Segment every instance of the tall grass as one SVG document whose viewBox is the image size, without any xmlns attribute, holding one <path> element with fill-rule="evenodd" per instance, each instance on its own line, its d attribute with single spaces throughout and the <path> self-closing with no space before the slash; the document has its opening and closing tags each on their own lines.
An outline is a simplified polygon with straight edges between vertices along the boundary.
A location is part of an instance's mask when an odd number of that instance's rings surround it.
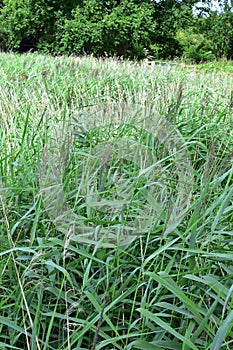
<svg viewBox="0 0 233 350">
<path fill-rule="evenodd" d="M 0 244 L 0 349 L 61 349 L 183 349 L 231 349 L 233 345 L 232 283 L 233 279 L 233 199 L 233 140 L 232 97 L 233 85 L 231 75 L 223 71 L 198 71 L 193 67 L 171 66 L 153 66 L 147 62 L 137 63 L 123 62 L 112 59 L 52 57 L 32 54 L 26 55 L 0 54 L 0 97 L 0 146 Z M 174 132 L 181 143 L 180 149 L 184 150 L 186 165 L 192 169 L 192 187 L 181 217 L 177 204 L 170 230 L 165 231 L 168 218 L 165 214 L 173 210 L 171 198 L 176 198 L 181 207 L 179 168 L 176 163 L 177 152 L 169 153 L 165 146 L 166 139 L 161 137 L 162 127 L 157 135 L 153 127 L 156 120 L 167 121 L 163 125 Z M 109 231 L 116 227 L 120 230 L 123 224 L 115 207 L 116 201 L 131 200 L 126 216 L 127 228 L 133 239 L 121 245 L 107 241 L 100 245 L 98 233 Z M 62 216 L 64 205 L 74 209 L 67 219 L 81 218 L 92 235 L 97 235 L 98 241 L 90 240 L 85 245 L 78 234 Z M 167 190 L 162 198 L 163 206 L 159 213 L 150 210 L 155 204 L 155 198 L 164 184 Z M 101 163 L 102 150 L 118 141 L 116 149 L 124 152 L 121 156 L 115 151 Z M 145 172 L 138 162 L 142 158 L 151 167 L 151 157 L 159 163 L 155 171 Z M 101 191 L 101 209 L 93 193 L 89 202 L 87 194 L 101 185 L 101 179 L 105 181 Z M 144 197 L 143 189 L 154 181 L 159 185 L 151 188 L 152 197 Z M 122 157 L 122 170 L 114 188 L 114 174 Z M 72 141 L 67 133 L 61 133 L 67 122 L 72 126 Z M 144 150 L 144 159 L 137 153 L 137 149 Z M 109 229 L 109 212 L 112 207 L 111 225 Z M 98 177 L 104 165 L 104 177 Z M 57 184 L 57 192 L 48 187 Z M 136 178 L 140 171 L 144 171 L 143 176 Z M 132 140 L 128 147 L 124 140 Z M 120 184 L 120 180 L 124 180 L 124 188 Z M 55 197 L 56 206 L 51 205 Z M 131 194 L 132 183 L 135 187 Z"/>
</svg>

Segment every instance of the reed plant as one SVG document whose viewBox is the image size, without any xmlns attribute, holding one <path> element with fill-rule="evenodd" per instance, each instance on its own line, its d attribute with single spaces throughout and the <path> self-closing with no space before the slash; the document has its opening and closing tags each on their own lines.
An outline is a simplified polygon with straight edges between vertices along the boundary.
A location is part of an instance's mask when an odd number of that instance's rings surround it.
<svg viewBox="0 0 233 350">
<path fill-rule="evenodd" d="M 0 58 L 0 148 L 0 348 L 25 350 L 124 349 L 159 350 L 163 349 L 204 350 L 233 349 L 233 313 L 232 309 L 233 255 L 233 130 L 232 107 L 233 84 L 231 75 L 225 71 L 203 70 L 181 65 L 154 65 L 149 61 L 137 62 L 121 61 L 113 58 L 73 57 L 54 57 L 35 54 L 18 55 L 1 53 Z M 126 234 L 126 242 L 117 241 L 116 232 Z M 101 239 L 107 231 L 107 238 Z"/>
</svg>

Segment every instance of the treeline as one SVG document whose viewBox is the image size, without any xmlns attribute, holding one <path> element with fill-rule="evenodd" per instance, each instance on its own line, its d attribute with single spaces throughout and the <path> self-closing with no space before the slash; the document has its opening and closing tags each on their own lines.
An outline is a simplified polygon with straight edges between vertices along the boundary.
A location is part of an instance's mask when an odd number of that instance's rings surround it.
<svg viewBox="0 0 233 350">
<path fill-rule="evenodd" d="M 183 1 L 177 0 L 164 0 L 158 1 L 144 0 L 6 0 L 0 2 L 0 50 L 7 51 L 25 52 L 31 50 L 56 54 L 77 54 L 114 55 L 140 59 L 148 55 L 152 56 L 156 59 L 173 59 L 177 57 L 196 62 L 205 61 L 224 57 L 230 59 L 233 55 L 233 13 L 228 1 L 217 1 L 221 7 L 220 12 L 210 7 L 210 1 L 203 1 L 204 7 L 200 7 L 202 3 L 190 0 Z"/>
</svg>

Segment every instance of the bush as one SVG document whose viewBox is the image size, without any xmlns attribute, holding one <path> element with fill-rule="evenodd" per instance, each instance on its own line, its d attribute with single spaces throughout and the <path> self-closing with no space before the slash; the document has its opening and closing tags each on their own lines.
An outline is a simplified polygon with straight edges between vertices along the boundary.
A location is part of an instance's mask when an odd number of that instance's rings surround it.
<svg viewBox="0 0 233 350">
<path fill-rule="evenodd" d="M 0 15 L 0 39 L 2 42 L 5 49 L 14 50 L 19 49 L 22 40 L 26 38 L 29 34 L 33 34 L 30 30 L 31 25 L 30 24 L 29 8 L 23 0 L 14 1 L 6 0 L 5 5 L 1 10 Z"/>
<path fill-rule="evenodd" d="M 129 57 L 144 57 L 144 47 L 150 45 L 150 35 L 154 27 L 152 15 L 154 9 L 149 5 L 143 2 L 140 6 L 132 0 L 128 1 L 124 0 L 117 6 L 110 8 L 105 7 L 102 1 L 96 0 L 83 2 L 82 6 L 77 6 L 72 13 L 73 17 L 57 24 L 57 31 L 58 35 L 56 39 L 56 49 L 58 52 L 79 53 L 83 51 L 86 53 L 92 53 L 98 55 L 108 54 Z"/>
<path fill-rule="evenodd" d="M 213 46 L 213 45 L 212 41 L 207 38 L 202 34 L 193 32 L 191 28 L 186 31 L 178 31 L 176 35 L 177 39 L 183 50 L 183 52 L 182 57 L 186 60 L 188 60 L 194 62 L 209 61 L 215 59 L 215 56 L 212 50 Z"/>
<path fill-rule="evenodd" d="M 18 51 L 21 47 L 21 51 L 26 51 L 32 48 L 38 48 L 43 49 L 47 47 L 49 51 L 53 41 L 54 43 L 56 23 L 60 18 L 65 16 L 69 18 L 72 10 L 77 5 L 77 1 L 67 0 L 69 1 L 43 0 L 5 0 L 0 13 L 0 41 L 2 41 L 6 50 Z"/>
<path fill-rule="evenodd" d="M 144 57 L 144 48 L 149 48 L 151 43 L 151 38 L 155 28 L 153 17 L 154 7 L 146 1 L 124 0 L 118 3 L 113 0 L 106 2 L 99 0 L 85 0 L 78 3 L 73 0 L 73 5 L 68 1 L 59 1 L 29 0 L 26 2 L 22 0 L 6 0 L 0 14 L 0 41 L 4 42 L 4 46 L 8 50 L 18 51 L 16 50 L 27 51 L 33 47 L 41 51 L 72 54 L 81 52 L 92 53 L 99 55 L 107 54 L 129 57 Z"/>
</svg>

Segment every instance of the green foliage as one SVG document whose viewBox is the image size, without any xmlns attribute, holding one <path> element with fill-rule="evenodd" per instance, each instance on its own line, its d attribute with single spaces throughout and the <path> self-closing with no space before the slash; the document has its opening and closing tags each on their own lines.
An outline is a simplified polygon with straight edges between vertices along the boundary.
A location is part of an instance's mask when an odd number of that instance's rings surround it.
<svg viewBox="0 0 233 350">
<path fill-rule="evenodd" d="M 121 1 L 120 4 L 111 8 L 106 6 L 103 1 L 95 0 L 90 1 L 85 1 L 73 11 L 73 18 L 69 19 L 65 19 L 65 21 L 58 24 L 58 36 L 55 45 L 55 51 L 59 52 L 76 53 L 84 52 L 87 53 L 93 53 L 97 55 L 103 55 L 106 53 L 112 55 L 118 55 L 128 57 L 144 57 L 144 47 L 149 47 L 151 42 L 150 35 L 154 29 L 154 23 L 152 19 L 153 7 L 145 2 L 141 4 L 135 4 L 134 0 L 128 1 Z"/>
<path fill-rule="evenodd" d="M 138 4 L 131 0 L 129 1 L 125 0 L 120 3 L 120 5 L 114 8 L 113 11 L 104 18 L 104 30 L 103 37 L 107 48 L 107 52 L 113 53 L 115 52 L 120 55 L 143 57 L 144 55 L 144 48 L 148 48 L 151 42 L 151 35 L 155 29 L 155 24 L 152 19 L 153 11 L 153 7 L 145 2 Z M 111 33 L 111 38 L 108 37 L 108 33 Z"/>
<path fill-rule="evenodd" d="M 206 37 L 202 34 L 198 33 L 195 33 L 192 28 L 190 28 L 186 31 L 179 30 L 176 34 L 177 39 L 179 43 L 182 48 L 182 54 L 183 58 L 192 62 L 197 62 L 214 60 L 215 57 L 213 47 L 213 42 Z"/>
<path fill-rule="evenodd" d="M 17 55 L 1 53 L 0 58 L 0 96 L 1 100 L 0 161 L 0 349 L 68 350 L 72 349 L 165 350 L 169 349 L 230 350 L 233 345 L 232 315 L 233 269 L 232 239 L 233 225 L 233 171 L 232 160 L 233 152 L 232 123 L 233 91 L 232 72 L 213 72 L 208 64 L 208 72 L 198 71 L 196 67 L 151 65 L 143 61 L 139 63 L 89 57 L 52 57 L 35 54 Z M 155 137 L 146 138 L 143 134 L 138 132 L 138 120 L 143 121 L 150 116 L 151 124 L 157 115 L 170 120 L 183 140 L 183 146 L 188 152 L 194 173 L 193 191 L 189 210 L 177 227 L 168 234 L 164 235 L 165 221 L 160 216 L 151 228 L 129 245 L 113 248 L 103 248 L 79 243 L 78 233 L 70 235 L 70 231 L 61 232 L 49 216 L 40 182 L 41 165 L 44 150 L 49 146 L 58 126 L 69 120 L 82 124 L 88 119 L 91 125 L 81 140 L 76 137 L 70 151 L 70 159 L 65 169 L 63 183 L 68 199 L 93 224 L 97 231 L 108 211 L 91 210 L 86 200 L 80 201 L 79 195 L 90 184 L 77 170 L 81 160 L 91 148 L 111 138 L 111 134 L 106 132 L 113 130 L 112 119 L 116 118 L 121 124 L 127 117 L 136 123 L 114 128 L 113 139 L 135 138 L 148 143 L 144 145 L 160 156 L 169 175 L 173 160 L 166 161 L 164 149 L 160 148 Z M 131 181 L 138 170 L 126 161 L 123 165 L 125 177 Z M 55 175 L 60 168 L 56 154 L 50 165 Z M 109 130 L 92 128 L 100 120 L 111 126 Z M 106 185 L 104 195 L 114 203 L 112 187 Z M 114 162 L 110 165 L 107 179 L 110 186 L 113 181 Z M 150 177 L 144 176 L 136 183 L 143 188 Z M 177 177 L 170 176 L 173 191 L 177 189 Z M 94 173 L 91 182 L 91 186 L 99 175 Z M 119 156 L 127 160 L 127 151 Z M 135 224 L 128 220 L 128 228 L 132 228 Z M 167 208 L 170 213 L 172 206 Z"/>
<path fill-rule="evenodd" d="M 78 6 L 72 11 L 72 15 L 70 19 L 60 19 L 57 23 L 56 41 L 54 43 L 53 48 L 55 52 L 62 53 L 66 53 L 70 54 L 73 53 L 78 54 L 82 52 L 86 52 L 98 54 L 99 53 L 103 53 L 103 43 L 102 38 L 103 26 L 102 22 L 104 14 L 107 9 L 103 6 L 102 2 L 97 0 L 83 2 L 80 6 Z"/>
<path fill-rule="evenodd" d="M 1 40 L 6 48 L 11 50 L 18 49 L 23 38 L 27 36 L 30 29 L 30 22 L 29 18 L 30 10 L 25 1 L 14 1 L 6 0 L 4 2 L 5 6 L 1 9 L 0 18 L 0 26 Z"/>
<path fill-rule="evenodd" d="M 157 23 L 156 32 L 155 30 L 154 37 L 153 53 L 156 58 L 169 58 L 180 57 L 182 54 L 182 48 L 176 36 L 176 31 L 180 28 L 185 28 L 191 24 L 193 19 L 192 8 L 193 1 L 176 1 L 165 0 L 154 3 L 155 8 L 154 17 Z"/>
<path fill-rule="evenodd" d="M 47 45 L 53 41 L 55 32 L 55 22 L 61 17 L 65 15 L 68 19 L 72 10 L 76 5 L 77 1 L 62 1 L 51 0 L 47 1 L 43 0 L 29 0 L 25 1 L 11 0 L 5 0 L 4 5 L 0 13 L 0 37 L 3 42 L 6 49 L 15 50 L 21 49 L 26 51 L 31 48 L 42 47 L 46 44 Z"/>
<path fill-rule="evenodd" d="M 213 44 L 213 52 L 215 52 L 216 58 L 221 58 L 225 57 L 228 58 L 232 58 L 233 54 L 233 12 L 229 10 L 225 10 L 227 11 L 218 15 L 215 13 L 211 13 L 211 14 L 204 24 L 204 30 L 208 31 L 208 36 Z"/>
<path fill-rule="evenodd" d="M 83 52 L 101 55 L 105 53 L 122 55 L 134 57 L 144 57 L 144 47 L 149 47 L 151 42 L 151 34 L 154 30 L 154 23 L 152 18 L 153 12 L 153 6 L 145 1 L 138 2 L 132 1 L 123 1 L 118 4 L 116 1 L 112 1 L 104 2 L 99 0 L 77 1 L 68 6 L 66 2 L 51 1 L 46 3 L 42 0 L 28 0 L 27 2 L 23 1 L 5 1 L 5 5 L 1 11 L 0 19 L 1 21 L 0 34 L 6 48 L 12 50 L 16 50 L 24 46 L 25 41 L 30 40 L 27 47 L 30 48 L 30 41 L 38 49 L 44 51 L 62 53 L 78 53 Z"/>
<path fill-rule="evenodd" d="M 218 13 L 210 8 L 211 1 L 205 2 L 208 6 L 198 14 L 193 11 L 194 1 L 165 0 L 152 2 L 148 0 L 131 0 L 127 1 L 109 0 L 77 0 L 73 1 L 43 0 L 5 0 L 0 3 L 0 49 L 24 52 L 31 50 L 56 54 L 92 54 L 99 56 L 115 55 L 127 58 L 143 58 L 148 55 L 157 59 L 166 59 L 181 58 L 196 62 L 207 61 L 225 57 L 229 59 L 233 54 L 233 13 L 230 6 L 221 1 L 222 12 Z"/>
</svg>

